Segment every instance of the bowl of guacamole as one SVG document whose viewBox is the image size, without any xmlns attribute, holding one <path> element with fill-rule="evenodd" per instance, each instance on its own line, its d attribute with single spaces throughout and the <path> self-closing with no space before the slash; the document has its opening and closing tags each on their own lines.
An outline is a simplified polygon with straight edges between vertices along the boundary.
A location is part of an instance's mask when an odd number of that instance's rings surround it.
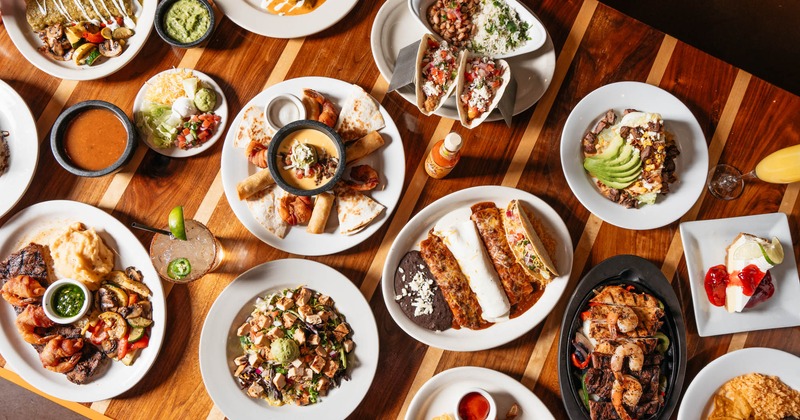
<svg viewBox="0 0 800 420">
<path fill-rule="evenodd" d="M 157 7 L 155 19 L 155 28 L 160 37 L 169 44 L 181 48 L 191 48 L 199 45 L 209 38 L 213 30 L 214 24 L 214 12 L 208 0 L 163 0 Z"/>
</svg>

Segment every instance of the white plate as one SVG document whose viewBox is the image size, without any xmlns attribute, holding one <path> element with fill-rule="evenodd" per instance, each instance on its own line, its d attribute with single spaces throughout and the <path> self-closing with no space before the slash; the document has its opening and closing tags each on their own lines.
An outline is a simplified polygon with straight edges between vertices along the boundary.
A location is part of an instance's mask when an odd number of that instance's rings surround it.
<svg viewBox="0 0 800 420">
<path fill-rule="evenodd" d="M 334 25 L 348 14 L 359 0 L 328 0 L 311 13 L 293 16 L 282 16 L 271 14 L 261 7 L 261 0 L 217 0 L 216 4 L 225 15 L 238 25 L 247 30 L 257 34 L 274 38 L 296 38 L 311 35 L 322 31 Z"/>
<path fill-rule="evenodd" d="M 567 119 L 562 133 L 560 153 L 565 177 L 573 193 L 588 210 L 606 222 L 626 229 L 639 230 L 654 229 L 668 224 L 678 219 L 692 207 L 704 189 L 708 168 L 708 150 L 701 127 L 689 109 L 676 97 L 664 90 L 646 83 L 634 82 L 619 82 L 603 86 L 590 93 L 577 104 Z M 673 133 L 680 154 L 675 160 L 677 181 L 670 185 L 670 192 L 665 196 L 659 196 L 655 204 L 642 206 L 638 209 L 630 209 L 609 200 L 603 196 L 583 167 L 583 155 L 580 141 L 605 112 L 612 109 L 619 115 L 627 108 L 662 114 L 665 130 Z"/>
<path fill-rule="evenodd" d="M 518 420 L 545 419 L 550 419 L 554 418 L 548 409 L 534 393 L 516 380 L 502 373 L 487 368 L 467 366 L 454 368 L 441 372 L 433 377 L 424 384 L 413 398 L 405 417 L 406 420 L 429 419 L 447 413 L 455 418 L 454 409 L 460 397 L 471 388 L 482 388 L 490 394 L 496 402 L 498 418 L 503 418 L 514 403 L 518 404 L 522 410 Z"/>
<path fill-rule="evenodd" d="M 193 75 L 205 84 L 213 89 L 217 95 L 217 103 L 215 107 L 212 111 L 221 117 L 221 121 L 214 134 L 210 139 L 200 146 L 186 150 L 177 147 L 165 148 L 160 148 L 154 144 L 149 136 L 139 130 L 137 120 L 137 113 L 143 108 L 145 99 L 146 91 L 150 84 L 154 83 L 155 79 L 164 73 L 188 69 L 170 69 L 159 73 L 150 78 L 142 87 L 136 95 L 132 110 L 137 131 L 140 135 L 140 137 L 150 149 L 162 155 L 175 158 L 181 158 L 193 156 L 201 153 L 213 146 L 222 135 L 228 120 L 228 105 L 224 93 L 219 85 L 209 76 L 196 70 L 190 69 Z"/>
<path fill-rule="evenodd" d="M 230 419 L 268 418 L 276 420 L 306 418 L 345 418 L 356 408 L 368 391 L 377 368 L 379 349 L 379 341 L 376 323 L 368 302 L 350 280 L 332 268 L 314 261 L 298 259 L 284 259 L 264 263 L 245 272 L 224 289 L 214 303 L 206 317 L 201 336 L 199 355 L 201 372 L 206 389 L 217 407 Z M 251 398 L 241 389 L 233 375 L 236 368 L 232 360 L 242 354 L 236 331 L 252 311 L 256 298 L 283 289 L 296 287 L 301 285 L 332 297 L 339 312 L 343 314 L 352 328 L 356 363 L 351 373 L 351 380 L 342 382 L 339 387 L 331 390 L 319 403 L 303 407 L 290 405 L 273 408 L 264 401 Z"/>
<path fill-rule="evenodd" d="M 389 82 L 393 74 L 397 56 L 401 49 L 421 39 L 423 34 L 428 33 L 410 11 L 406 0 L 388 0 L 380 9 L 373 23 L 370 42 L 373 58 L 383 78 Z M 552 40 L 548 35 L 545 44 L 536 51 L 506 59 L 518 84 L 514 115 L 521 113 L 535 104 L 542 96 L 550 84 L 555 70 L 556 55 Z M 454 95 L 434 114 L 448 118 L 458 120 L 458 113 Z M 397 90 L 399 94 L 410 103 L 416 106 L 415 92 L 412 85 Z M 497 121 L 503 118 L 496 109 L 485 121 Z"/>
<path fill-rule="evenodd" d="M 694 420 L 700 418 L 707 419 L 713 408 L 713 395 L 728 381 L 738 376 L 750 373 L 759 373 L 767 375 L 778 376 L 785 384 L 800 391 L 800 358 L 785 352 L 769 348 L 747 348 L 723 355 L 707 365 L 701 370 L 688 387 L 684 396 L 677 416 L 678 420 Z"/>
<path fill-rule="evenodd" d="M 382 290 L 385 304 L 394 321 L 408 334 L 419 341 L 430 346 L 452 351 L 476 351 L 489 349 L 502 345 L 523 335 L 540 323 L 550 312 L 563 294 L 571 272 L 573 256 L 572 241 L 565 224 L 553 208 L 537 197 L 527 192 L 512 188 L 499 186 L 479 186 L 458 191 L 439 199 L 422 210 L 406 224 L 394 241 L 387 256 L 382 275 Z M 394 290 L 394 274 L 403 256 L 409 251 L 419 248 L 419 243 L 427 237 L 428 232 L 442 216 L 457 209 L 466 208 L 481 201 L 492 201 L 500 208 L 505 208 L 512 199 L 518 199 L 534 212 L 557 243 L 554 259 L 561 275 L 550 282 L 538 302 L 520 316 L 510 320 L 496 323 L 488 328 L 480 330 L 460 329 L 449 329 L 445 331 L 432 331 L 417 325 L 406 316 L 394 298 L 396 294 Z"/>
<path fill-rule="evenodd" d="M 36 170 L 39 151 L 39 141 L 34 118 L 26 103 L 12 87 L 0 80 L 0 130 L 10 132 L 6 139 L 10 153 L 7 170 L 0 176 L 0 217 L 4 216 L 23 196 L 31 182 Z"/>
<path fill-rule="evenodd" d="M 10 255 L 35 240 L 44 232 L 50 230 L 56 233 L 72 222 L 82 222 L 88 227 L 95 229 L 106 245 L 116 253 L 115 269 L 134 266 L 142 272 L 145 282 L 152 292 L 153 323 L 149 346 L 142 350 L 132 366 L 125 366 L 120 362 L 108 361 L 108 371 L 100 372 L 88 384 L 78 385 L 69 382 L 64 374 L 52 372 L 43 368 L 36 351 L 31 345 L 23 341 L 14 323 L 16 316 L 13 307 L 5 302 L 0 303 L 0 327 L 3 337 L 0 341 L 0 353 L 23 379 L 38 389 L 55 397 L 71 401 L 84 402 L 98 401 L 112 398 L 130 389 L 142 379 L 156 360 L 164 338 L 166 322 L 165 295 L 158 275 L 153 267 L 148 253 L 134 235 L 119 221 L 104 211 L 82 203 L 71 201 L 48 201 L 35 204 L 17 213 L 0 230 L 0 260 L 4 260 Z"/>
<path fill-rule="evenodd" d="M 243 148 L 235 148 L 233 144 L 236 131 L 241 121 L 243 111 L 253 105 L 264 107 L 268 98 L 281 93 L 291 93 L 300 98 L 303 88 L 312 88 L 329 98 L 340 109 L 351 89 L 351 84 L 335 79 L 320 77 L 307 77 L 293 79 L 277 84 L 260 93 L 246 104 L 232 122 L 223 146 L 221 162 L 222 179 L 225 193 L 229 203 L 240 222 L 254 235 L 267 244 L 283 251 L 299 255 L 313 256 L 333 254 L 355 246 L 370 237 L 389 219 L 399 199 L 405 176 L 405 159 L 404 150 L 400 134 L 390 115 L 383 106 L 379 107 L 386 125 L 380 132 L 386 144 L 370 155 L 359 160 L 357 164 L 368 164 L 378 171 L 382 183 L 374 190 L 366 194 L 387 208 L 363 230 L 353 235 L 344 235 L 339 232 L 338 220 L 335 207 L 331 212 L 324 234 L 310 234 L 305 231 L 305 226 L 290 227 L 286 236 L 282 239 L 269 232 L 255 220 L 244 201 L 239 201 L 236 190 L 236 184 L 248 176 L 256 172 L 256 167 L 247 162 Z"/>
<path fill-rule="evenodd" d="M 28 61 L 41 70 L 55 77 L 70 80 L 93 80 L 105 77 L 119 70 L 134 58 L 143 47 L 153 27 L 156 5 L 157 1 L 147 0 L 140 0 L 144 7 L 140 7 L 134 35 L 128 40 L 121 55 L 113 58 L 104 58 L 102 63 L 90 66 L 79 66 L 70 61 L 56 61 L 42 54 L 37 50 L 42 43 L 37 34 L 27 23 L 25 1 L 19 0 L 0 0 L 0 7 L 3 11 L 4 24 L 9 36 L 17 48 Z"/>
<path fill-rule="evenodd" d="M 513 51 L 503 54 L 495 55 L 494 58 L 502 59 L 532 52 L 540 48 L 545 44 L 547 37 L 547 32 L 537 16 L 525 5 L 515 0 L 504 0 L 511 10 L 516 11 L 521 21 L 528 23 L 529 27 L 528 34 L 530 39 Z M 422 25 L 429 33 L 435 33 L 431 27 L 426 16 L 428 9 L 438 0 L 407 0 L 409 10 L 415 17 L 420 25 Z"/>
<path fill-rule="evenodd" d="M 698 333 L 701 337 L 748 331 L 788 327 L 800 325 L 800 308 L 797 303 L 800 299 L 800 281 L 792 245 L 792 238 L 787 216 L 783 213 L 773 213 L 760 215 L 680 223 L 680 229 L 690 282 L 695 317 Z M 772 276 L 775 292 L 770 299 L 740 313 L 728 313 L 724 307 L 717 307 L 709 303 L 704 286 L 705 273 L 713 266 L 725 263 L 726 248 L 741 231 L 765 238 L 778 237 L 785 252 L 785 257 L 782 263 L 769 270 Z"/>
</svg>

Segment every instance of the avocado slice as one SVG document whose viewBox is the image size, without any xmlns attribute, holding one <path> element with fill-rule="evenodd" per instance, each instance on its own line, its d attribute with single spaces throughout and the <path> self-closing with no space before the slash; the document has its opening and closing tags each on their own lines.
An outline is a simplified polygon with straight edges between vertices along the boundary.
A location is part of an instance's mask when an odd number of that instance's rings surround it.
<svg viewBox="0 0 800 420">
<path fill-rule="evenodd" d="M 633 183 L 633 181 L 627 182 L 609 181 L 605 181 L 601 180 L 599 181 L 610 188 L 619 189 L 623 189 L 627 187 L 631 184 Z"/>
<path fill-rule="evenodd" d="M 598 136 L 599 141 L 607 141 L 608 143 L 604 150 L 597 154 L 586 158 L 589 159 L 604 160 L 606 161 L 614 159 L 618 157 L 625 142 L 626 141 L 613 130 L 607 129 L 601 132 Z"/>
<path fill-rule="evenodd" d="M 617 165 L 613 165 L 609 162 L 601 161 L 585 161 L 584 168 L 591 173 L 602 173 L 607 174 L 611 177 L 620 177 L 628 175 L 635 167 L 639 172 L 641 168 L 641 160 L 638 153 L 635 153 L 633 157 L 628 161 Z"/>
<path fill-rule="evenodd" d="M 634 152 L 638 156 L 640 152 L 636 148 L 629 144 L 625 144 L 622 148 L 619 156 L 612 160 L 608 161 L 609 166 L 614 166 L 623 164 L 629 161 L 634 158 Z"/>
</svg>

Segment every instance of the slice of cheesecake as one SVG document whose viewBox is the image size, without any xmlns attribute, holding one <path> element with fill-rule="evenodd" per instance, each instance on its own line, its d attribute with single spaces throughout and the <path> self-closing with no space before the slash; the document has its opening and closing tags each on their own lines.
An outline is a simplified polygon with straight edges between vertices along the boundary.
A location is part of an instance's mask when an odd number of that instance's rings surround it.
<svg viewBox="0 0 800 420">
<path fill-rule="evenodd" d="M 775 237 L 772 241 L 745 233 L 740 233 L 727 248 L 725 265 L 729 275 L 729 279 L 726 289 L 726 298 L 725 307 L 728 312 L 741 312 L 745 307 L 769 269 L 780 263 L 783 256 L 782 248 L 780 243 Z"/>
</svg>

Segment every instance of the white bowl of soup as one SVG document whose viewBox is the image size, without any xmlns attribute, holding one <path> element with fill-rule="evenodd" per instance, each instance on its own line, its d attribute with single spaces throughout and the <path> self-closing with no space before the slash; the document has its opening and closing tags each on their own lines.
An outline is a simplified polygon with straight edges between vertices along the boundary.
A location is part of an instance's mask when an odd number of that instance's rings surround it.
<svg viewBox="0 0 800 420">
<path fill-rule="evenodd" d="M 346 161 L 344 144 L 338 134 L 328 126 L 317 121 L 309 120 L 299 120 L 286 125 L 277 132 L 271 141 L 268 150 L 268 167 L 273 178 L 279 187 L 294 195 L 303 196 L 313 196 L 332 189 L 336 183 L 343 175 Z"/>
<path fill-rule="evenodd" d="M 127 116 L 119 107 L 104 101 L 92 100 L 78 103 L 65 110 L 57 119 L 51 132 L 51 148 L 58 163 L 72 174 L 87 177 L 97 177 L 114 173 L 127 163 L 133 155 L 136 147 L 135 128 Z"/>
</svg>

